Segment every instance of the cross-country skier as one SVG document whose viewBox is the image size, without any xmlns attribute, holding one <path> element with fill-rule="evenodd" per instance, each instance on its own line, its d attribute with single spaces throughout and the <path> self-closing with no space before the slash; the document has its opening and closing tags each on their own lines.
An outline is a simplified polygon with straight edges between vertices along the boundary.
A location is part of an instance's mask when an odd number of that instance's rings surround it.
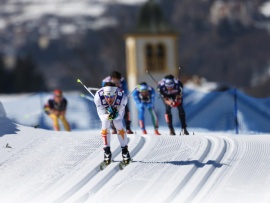
<svg viewBox="0 0 270 203">
<path fill-rule="evenodd" d="M 66 114 L 67 105 L 67 101 L 66 98 L 63 97 L 63 94 L 61 90 L 59 89 L 55 89 L 53 93 L 53 97 L 49 99 L 45 105 L 44 106 L 44 110 L 47 115 L 51 118 L 53 122 L 53 126 L 54 130 L 58 131 L 60 130 L 59 121 L 58 122 L 59 118 L 61 120 L 66 131 L 70 131 L 70 126 L 65 116 Z"/>
<path fill-rule="evenodd" d="M 183 106 L 183 99 L 182 95 L 183 85 L 180 80 L 176 79 L 172 74 L 165 76 L 158 84 L 158 85 L 157 89 L 164 101 L 164 102 L 166 109 L 165 118 L 167 123 L 170 130 L 170 135 L 175 135 L 175 131 L 174 130 L 172 117 L 171 108 L 177 108 L 180 121 L 181 121 L 182 129 L 182 134 L 186 135 L 190 135 L 186 128 L 187 127 L 185 113 Z"/>
<path fill-rule="evenodd" d="M 126 95 L 128 95 L 128 90 L 126 81 L 118 71 L 113 71 L 109 76 L 104 79 L 103 78 L 102 84 L 102 88 L 106 82 L 112 82 L 119 88 L 123 90 Z M 126 105 L 125 109 L 124 122 L 125 120 L 126 130 L 127 134 L 133 134 L 133 132 L 130 127 L 131 123 L 130 117 L 130 113 L 128 105 Z M 117 134 L 116 129 L 112 124 L 111 126 L 113 130 L 112 133 L 113 134 Z"/>
<path fill-rule="evenodd" d="M 145 82 L 142 82 L 134 91 L 132 94 L 136 104 L 137 110 L 138 108 L 139 118 L 139 123 L 140 127 L 142 130 L 142 134 L 147 134 L 147 132 L 145 128 L 145 118 L 144 116 L 145 108 L 148 110 L 151 116 L 152 122 L 154 126 L 154 131 L 155 135 L 160 135 L 160 133 L 158 131 L 158 122 L 154 107 L 155 98 L 156 94 L 154 88 L 150 86 Z"/>
<path fill-rule="evenodd" d="M 110 139 L 111 134 L 110 133 L 110 124 L 112 121 L 117 131 L 117 134 L 122 150 L 123 163 L 128 164 L 130 161 L 130 155 L 128 149 L 127 142 L 128 142 L 125 129 L 124 129 L 122 121 L 125 113 L 125 108 L 127 104 L 127 97 L 121 89 L 117 88 L 115 84 L 111 82 L 105 82 L 104 87 L 97 91 L 95 95 L 94 100 L 97 110 L 98 115 L 101 121 L 102 127 L 101 134 L 103 139 L 104 149 L 104 161 L 106 164 L 110 164 L 111 160 Z"/>
</svg>

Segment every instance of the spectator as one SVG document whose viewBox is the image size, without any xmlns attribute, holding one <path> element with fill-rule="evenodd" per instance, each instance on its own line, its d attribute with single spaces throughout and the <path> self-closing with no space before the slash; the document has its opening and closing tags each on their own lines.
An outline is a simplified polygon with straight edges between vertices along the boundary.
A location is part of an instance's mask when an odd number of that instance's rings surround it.
<svg viewBox="0 0 270 203">
<path fill-rule="evenodd" d="M 45 105 L 44 106 L 44 110 L 47 115 L 51 118 L 53 122 L 53 126 L 54 130 L 59 131 L 60 129 L 59 123 L 59 119 L 61 120 L 66 131 L 71 131 L 70 126 L 65 116 L 66 114 L 67 105 L 67 101 L 66 98 L 64 98 L 61 90 L 57 89 L 53 91 L 53 97 L 49 99 Z"/>
</svg>

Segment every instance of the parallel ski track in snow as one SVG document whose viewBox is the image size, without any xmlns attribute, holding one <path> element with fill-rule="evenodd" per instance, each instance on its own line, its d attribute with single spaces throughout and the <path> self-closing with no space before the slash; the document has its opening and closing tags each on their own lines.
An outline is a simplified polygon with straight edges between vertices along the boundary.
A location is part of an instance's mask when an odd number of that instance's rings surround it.
<svg viewBox="0 0 270 203">
<path fill-rule="evenodd" d="M 236 155 L 233 161 L 233 170 L 226 171 L 227 174 L 223 174 L 223 181 L 219 182 L 217 187 L 215 187 L 219 189 L 214 189 L 211 196 L 206 201 L 212 203 L 216 202 L 254 202 L 269 203 L 270 196 L 269 192 L 270 184 L 269 178 L 270 164 L 270 144 L 268 135 L 262 138 L 264 139 L 256 140 L 256 136 L 245 137 L 243 141 L 242 136 L 235 136 L 236 144 L 237 144 L 235 152 Z M 243 163 L 246 166 L 243 170 Z M 220 200 L 221 195 L 223 197 L 221 201 Z"/>
<path fill-rule="evenodd" d="M 225 170 L 219 170 L 223 164 L 229 164 L 235 155 L 235 143 L 233 139 L 222 137 L 212 136 L 194 137 L 196 136 L 169 137 L 144 137 L 140 139 L 145 139 L 145 143 L 136 157 L 134 155 L 134 162 L 123 171 L 119 176 L 114 177 L 114 184 L 116 179 L 118 179 L 118 185 L 110 184 L 109 178 L 104 187 L 92 189 L 88 191 L 89 194 L 88 199 L 80 199 L 73 202 L 103 202 L 109 201 L 111 197 L 116 202 L 125 200 L 129 196 L 125 196 L 125 193 L 129 194 L 132 193 L 132 181 L 142 182 L 142 188 L 136 188 L 136 194 L 132 194 L 132 199 L 129 199 L 129 202 L 145 202 L 149 201 L 154 202 L 187 202 L 196 201 L 196 196 L 199 203 L 213 188 L 216 183 L 210 180 L 213 175 L 215 181 L 217 176 L 221 178 Z M 156 199 L 156 191 L 162 191 L 166 190 L 165 194 L 171 194 L 168 196 L 159 195 Z M 179 183 L 176 185 L 171 184 L 167 177 L 175 180 L 176 178 L 180 181 L 171 181 Z M 138 174 L 142 177 L 132 177 L 132 170 L 135 170 L 134 174 Z M 154 174 L 157 171 L 163 170 L 162 176 Z M 204 191 L 200 192 L 203 187 Z M 176 174 L 173 176 L 170 174 Z"/>
<path fill-rule="evenodd" d="M 178 194 L 173 197 L 171 202 L 185 202 L 187 203 L 192 202 L 196 202 L 195 197 L 200 195 L 211 194 L 209 191 L 202 191 L 202 187 L 205 190 L 213 188 L 215 183 L 211 181 L 212 176 L 216 176 L 221 177 L 224 172 L 223 170 L 219 170 L 224 164 L 228 164 L 228 159 L 233 159 L 234 155 L 232 150 L 236 149 L 235 148 L 233 140 L 226 138 L 215 137 L 205 136 L 207 139 L 207 146 L 205 152 L 200 156 L 198 160 L 200 160 L 203 166 L 195 166 L 189 171 L 189 175 L 185 179 L 190 179 L 182 184 L 185 184 L 174 193 Z M 202 199 L 197 197 L 197 202 L 202 202 Z M 213 179 L 216 181 L 216 177 Z"/>
<path fill-rule="evenodd" d="M 245 137 L 211 133 L 207 133 L 185 136 L 170 136 L 165 133 L 161 136 L 136 134 L 128 135 L 129 143 L 129 151 L 134 161 L 123 170 L 119 169 L 118 163 L 122 159 L 120 146 L 116 135 L 111 137 L 111 147 L 114 161 L 101 172 L 99 166 L 103 158 L 102 142 L 98 131 L 85 132 L 59 133 L 35 129 L 27 129 L 19 125 L 20 132 L 24 136 L 6 136 L 1 138 L 1 144 L 9 143 L 13 147 L 9 149 L 1 149 L 4 156 L 1 159 L 0 178 L 6 177 L 4 183 L 0 188 L 8 203 L 18 202 L 37 203 L 85 203 L 124 202 L 135 203 L 140 202 L 171 203 L 195 203 L 236 202 L 254 202 L 258 199 L 262 202 L 269 202 L 270 195 L 260 196 L 266 194 L 270 185 L 269 176 L 265 175 L 270 169 L 270 142 L 267 136 L 261 137 L 258 141 L 255 136 Z M 9 169 L 20 165 L 18 172 Z M 242 165 L 248 166 L 243 170 Z M 26 130 L 29 135 L 24 135 Z M 264 177 L 259 171 L 264 172 Z"/>
<path fill-rule="evenodd" d="M 114 142 L 112 142 L 112 158 L 114 161 L 107 167 L 101 172 L 99 166 L 103 159 L 103 154 L 101 149 L 100 152 L 100 156 L 94 159 L 92 165 L 88 167 L 89 172 L 88 172 L 86 177 L 74 177 L 69 181 L 72 186 L 73 183 L 73 186 L 67 191 L 55 200 L 53 202 L 57 203 L 58 202 L 84 202 L 88 198 L 90 191 L 94 193 L 101 189 L 106 183 L 110 179 L 117 173 L 120 171 L 118 164 L 122 159 L 121 153 L 121 149 L 119 146 L 118 140 L 114 138 Z M 133 135 L 129 137 L 129 150 L 132 157 L 137 153 L 144 144 L 144 140 L 141 136 L 137 135 Z M 74 181 L 78 183 L 74 185 Z"/>
</svg>

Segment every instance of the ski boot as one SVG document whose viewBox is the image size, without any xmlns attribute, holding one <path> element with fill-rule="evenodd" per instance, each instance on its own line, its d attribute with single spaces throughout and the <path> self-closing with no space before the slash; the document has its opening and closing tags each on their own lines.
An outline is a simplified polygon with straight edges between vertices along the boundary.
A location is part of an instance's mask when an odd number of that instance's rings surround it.
<svg viewBox="0 0 270 203">
<path fill-rule="evenodd" d="M 143 135 L 147 134 L 147 132 L 144 128 L 144 130 L 142 130 L 142 134 L 145 134 Z"/>
<path fill-rule="evenodd" d="M 180 134 L 181 136 L 181 134 L 184 135 L 189 135 L 189 133 L 186 128 L 183 128 Z"/>
<path fill-rule="evenodd" d="M 129 128 L 127 128 L 126 131 L 127 134 L 134 134 L 134 132 Z"/>
<path fill-rule="evenodd" d="M 104 148 L 104 162 L 107 166 L 108 165 L 111 163 L 111 159 L 112 155 L 110 149 L 110 147 L 108 146 Z"/>
<path fill-rule="evenodd" d="M 161 135 L 158 131 L 158 129 L 155 129 L 154 132 L 155 135 Z"/>
<path fill-rule="evenodd" d="M 172 114 L 165 114 L 165 118 L 167 123 L 170 130 L 170 135 L 176 135 L 172 124 L 173 123 L 172 118 Z"/>
<path fill-rule="evenodd" d="M 131 159 L 128 149 L 128 146 L 124 146 L 126 147 L 122 147 L 122 154 L 123 162 L 126 166 L 127 165 L 130 163 Z"/>
<path fill-rule="evenodd" d="M 174 128 L 170 128 L 170 135 L 176 135 L 176 134 L 174 130 Z"/>
<path fill-rule="evenodd" d="M 126 133 L 129 134 L 134 134 L 130 127 L 131 121 L 127 120 L 125 121 L 126 127 Z"/>
</svg>

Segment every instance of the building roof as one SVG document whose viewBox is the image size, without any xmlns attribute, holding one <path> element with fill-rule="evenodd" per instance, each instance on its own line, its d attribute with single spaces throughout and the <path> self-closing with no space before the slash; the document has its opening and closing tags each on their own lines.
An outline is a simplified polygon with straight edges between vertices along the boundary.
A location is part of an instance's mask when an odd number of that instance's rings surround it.
<svg viewBox="0 0 270 203">
<path fill-rule="evenodd" d="M 140 10 L 140 12 L 136 27 L 135 28 L 132 32 L 134 33 L 147 34 L 176 34 L 175 30 L 165 21 L 162 11 L 157 3 L 153 0 L 149 0 Z"/>
</svg>

